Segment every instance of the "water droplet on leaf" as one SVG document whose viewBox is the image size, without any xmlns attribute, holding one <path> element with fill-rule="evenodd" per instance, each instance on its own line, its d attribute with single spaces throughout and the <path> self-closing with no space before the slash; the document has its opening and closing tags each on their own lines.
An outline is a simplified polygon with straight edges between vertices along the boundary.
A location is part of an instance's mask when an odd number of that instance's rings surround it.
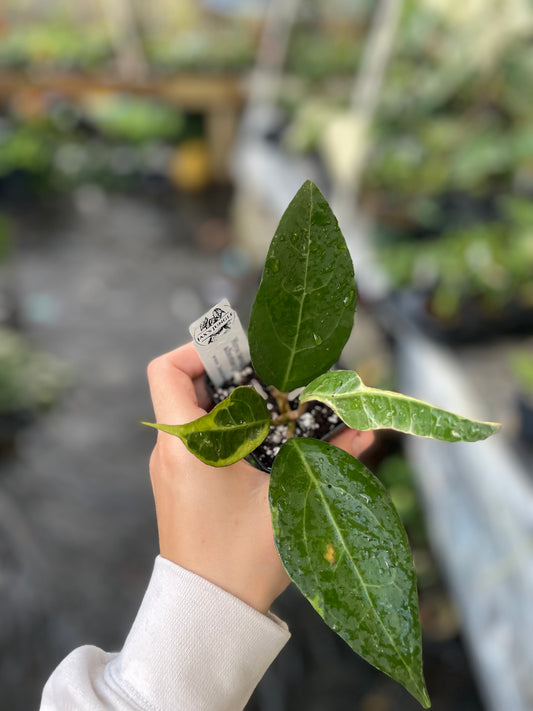
<svg viewBox="0 0 533 711">
<path fill-rule="evenodd" d="M 350 290 L 350 292 L 344 297 L 343 302 L 344 305 L 347 306 L 352 304 L 355 296 L 355 292 L 354 290 Z"/>
<path fill-rule="evenodd" d="M 279 261 L 278 259 L 273 257 L 274 258 L 269 259 L 267 263 L 267 266 L 269 270 L 273 273 L 277 273 L 279 270 L 280 264 L 279 266 Z"/>
</svg>

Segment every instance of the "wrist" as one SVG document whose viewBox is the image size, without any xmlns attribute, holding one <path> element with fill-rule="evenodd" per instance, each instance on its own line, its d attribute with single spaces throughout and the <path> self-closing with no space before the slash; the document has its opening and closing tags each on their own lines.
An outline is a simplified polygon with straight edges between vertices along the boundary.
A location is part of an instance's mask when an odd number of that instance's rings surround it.
<svg viewBox="0 0 533 711">
<path fill-rule="evenodd" d="M 274 575 L 269 571 L 255 569 L 255 573 L 246 573 L 247 567 L 243 564 L 233 571 L 225 567 L 211 565 L 203 559 L 193 559 L 183 555 L 176 555 L 175 551 L 167 548 L 162 544 L 160 550 L 161 557 L 166 560 L 196 575 L 243 602 L 250 607 L 263 614 L 267 613 L 276 598 L 283 592 L 290 582 L 280 563 L 279 568 Z"/>
</svg>

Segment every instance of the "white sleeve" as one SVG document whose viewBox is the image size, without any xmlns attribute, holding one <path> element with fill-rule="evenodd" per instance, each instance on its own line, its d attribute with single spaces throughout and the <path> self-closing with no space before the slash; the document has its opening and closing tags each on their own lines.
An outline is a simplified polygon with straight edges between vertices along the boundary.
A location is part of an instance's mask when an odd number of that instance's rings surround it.
<svg viewBox="0 0 533 711">
<path fill-rule="evenodd" d="M 91 646 L 81 647 L 67 656 L 50 677 L 43 691 L 41 711 L 227 711 L 241 711 L 255 687 L 271 663 L 290 638 L 286 625 L 272 614 L 264 615 L 211 583 L 159 556 L 143 601 L 123 648 L 119 654 L 110 654 Z"/>
</svg>

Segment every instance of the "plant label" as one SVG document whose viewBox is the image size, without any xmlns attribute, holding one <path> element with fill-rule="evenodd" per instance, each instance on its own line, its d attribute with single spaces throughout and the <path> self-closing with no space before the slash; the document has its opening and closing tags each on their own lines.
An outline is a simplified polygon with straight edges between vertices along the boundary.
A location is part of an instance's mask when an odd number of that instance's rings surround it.
<svg viewBox="0 0 533 711">
<path fill-rule="evenodd" d="M 245 367 L 250 361 L 250 355 L 247 337 L 245 333 L 237 313 L 231 306 L 227 299 L 223 299 L 197 320 L 190 325 L 189 329 L 196 350 L 200 357 L 208 375 L 216 387 L 220 386 L 234 374 Z"/>
</svg>

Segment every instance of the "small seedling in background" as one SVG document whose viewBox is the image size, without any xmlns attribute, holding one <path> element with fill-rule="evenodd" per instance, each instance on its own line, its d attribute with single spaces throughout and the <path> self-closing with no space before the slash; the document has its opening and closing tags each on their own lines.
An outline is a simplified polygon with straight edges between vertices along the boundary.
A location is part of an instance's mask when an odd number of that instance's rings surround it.
<svg viewBox="0 0 533 711">
<path fill-rule="evenodd" d="M 286 426 L 287 438 L 275 458 L 271 470 L 269 496 L 276 545 L 289 576 L 329 626 L 363 658 L 405 686 L 426 709 L 430 704 L 422 672 L 422 655 L 415 572 L 405 530 L 384 486 L 354 457 L 324 441 L 293 436 L 297 419 L 316 401 L 329 406 L 347 426 L 360 430 L 390 429 L 451 442 L 484 440 L 498 429 L 499 424 L 473 421 L 410 397 L 365 386 L 355 371 L 329 370 L 339 358 L 353 327 L 357 296 L 352 260 L 336 219 L 322 193 L 308 180 L 297 193 L 282 217 L 268 252 L 263 275 L 252 309 L 248 334 L 253 369 L 274 396 L 279 409 L 273 420 L 263 397 L 251 387 L 238 387 L 207 415 L 186 425 L 159 424 L 152 426 L 179 437 L 196 456 L 209 465 L 224 467 L 248 455 L 262 443 L 271 427 Z M 303 387 L 296 410 L 289 405 L 289 392 Z"/>
</svg>

